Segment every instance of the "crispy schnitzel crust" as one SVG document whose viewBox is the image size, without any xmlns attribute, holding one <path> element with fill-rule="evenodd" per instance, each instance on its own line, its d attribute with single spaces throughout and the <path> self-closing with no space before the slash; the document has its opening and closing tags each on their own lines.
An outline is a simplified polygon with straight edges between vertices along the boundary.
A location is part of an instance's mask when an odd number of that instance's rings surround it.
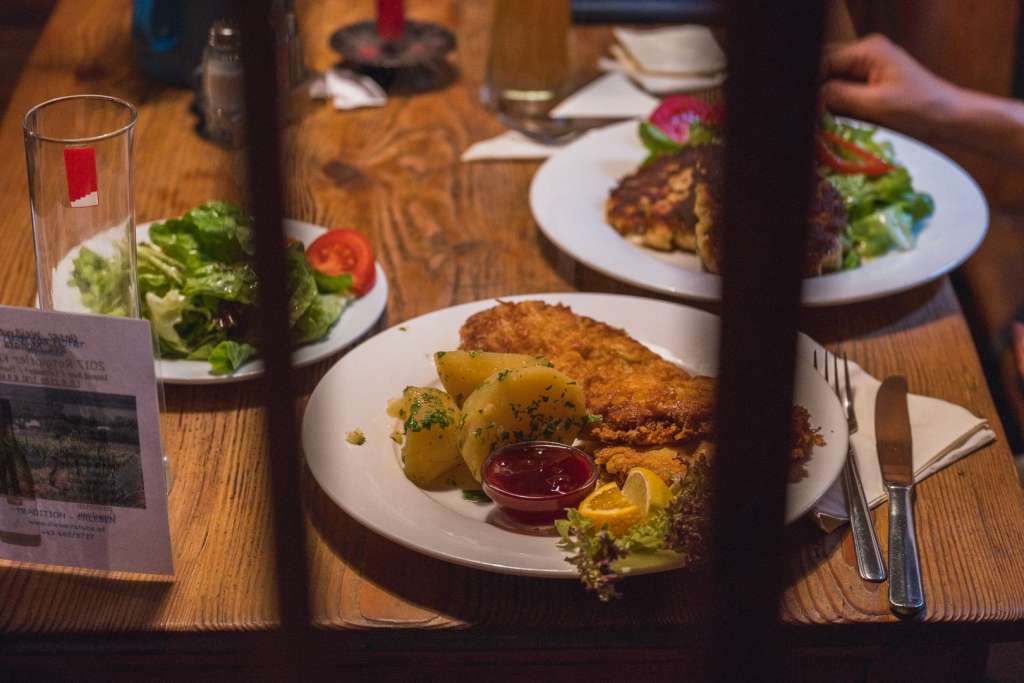
<svg viewBox="0 0 1024 683">
<path fill-rule="evenodd" d="M 567 306 L 528 301 L 516 303 L 501 302 L 496 306 L 471 316 L 461 328 L 462 349 L 543 355 L 559 370 L 582 384 L 589 412 L 602 416 L 602 420 L 587 427 L 587 438 L 609 444 L 662 445 L 710 436 L 713 430 L 714 380 L 707 377 L 692 376 L 648 349 L 622 330 L 574 313 Z"/>
</svg>

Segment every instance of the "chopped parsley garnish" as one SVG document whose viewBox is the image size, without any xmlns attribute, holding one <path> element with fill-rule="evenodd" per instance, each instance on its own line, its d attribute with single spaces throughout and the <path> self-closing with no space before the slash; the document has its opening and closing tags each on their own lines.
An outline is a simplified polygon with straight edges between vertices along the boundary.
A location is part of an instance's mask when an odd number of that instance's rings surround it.
<svg viewBox="0 0 1024 683">
<path fill-rule="evenodd" d="M 453 424 L 453 416 L 443 405 L 439 396 L 430 392 L 425 392 L 416 396 L 409 409 L 409 415 L 406 419 L 403 426 L 405 433 L 429 430 L 436 425 L 442 430 Z"/>
<path fill-rule="evenodd" d="M 492 501 L 482 490 L 463 490 L 462 493 L 464 499 L 477 504 L 490 504 Z"/>
</svg>

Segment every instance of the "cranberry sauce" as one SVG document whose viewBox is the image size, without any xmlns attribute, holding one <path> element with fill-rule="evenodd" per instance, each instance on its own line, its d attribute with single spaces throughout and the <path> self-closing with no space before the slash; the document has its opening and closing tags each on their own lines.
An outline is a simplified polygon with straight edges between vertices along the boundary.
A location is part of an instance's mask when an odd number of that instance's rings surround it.
<svg viewBox="0 0 1024 683">
<path fill-rule="evenodd" d="M 570 493 L 584 485 L 592 474 L 593 467 L 584 456 L 575 450 L 552 444 L 527 442 L 502 449 L 489 462 L 486 474 L 492 486 L 514 495 L 531 497 Z"/>
<path fill-rule="evenodd" d="M 565 508 L 577 506 L 595 486 L 597 472 L 596 467 L 586 454 L 570 446 L 556 443 L 535 441 L 513 444 L 493 452 L 484 464 L 482 475 L 485 492 L 507 512 L 518 518 L 535 523 L 548 523 L 563 514 Z"/>
</svg>

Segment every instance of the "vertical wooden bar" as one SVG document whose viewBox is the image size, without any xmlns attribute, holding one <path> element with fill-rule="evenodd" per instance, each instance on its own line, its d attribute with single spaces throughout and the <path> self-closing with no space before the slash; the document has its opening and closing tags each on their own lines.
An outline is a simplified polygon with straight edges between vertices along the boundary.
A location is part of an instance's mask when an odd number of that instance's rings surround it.
<svg viewBox="0 0 1024 683">
<path fill-rule="evenodd" d="M 270 20 L 271 0 L 236 1 L 234 7 L 241 29 L 241 49 L 245 70 L 248 165 L 251 207 L 255 222 L 256 268 L 260 284 L 261 351 L 266 367 L 263 382 L 269 444 L 274 540 L 279 610 L 284 645 L 267 653 L 276 666 L 275 679 L 302 679 L 303 637 L 309 625 L 305 532 L 299 482 L 299 449 L 292 379 L 291 346 L 287 309 L 288 297 L 283 247 L 285 240 L 282 220 L 283 212 L 275 42 Z"/>
<path fill-rule="evenodd" d="M 813 138 L 818 68 L 824 12 L 822 1 L 783 0 L 767 3 L 732 1 L 728 7 L 726 105 L 725 250 L 717 421 L 717 451 L 712 538 L 713 611 L 709 669 L 715 681 L 773 680 L 785 677 L 787 657 L 777 618 L 783 574 L 783 513 L 789 454 L 795 348 L 803 256 L 813 171 Z"/>
</svg>

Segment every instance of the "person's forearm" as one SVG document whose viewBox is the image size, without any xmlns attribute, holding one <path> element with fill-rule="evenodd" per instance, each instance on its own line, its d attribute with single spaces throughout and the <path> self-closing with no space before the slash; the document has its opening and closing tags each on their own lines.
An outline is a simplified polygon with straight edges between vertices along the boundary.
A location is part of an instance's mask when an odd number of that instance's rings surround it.
<svg viewBox="0 0 1024 683">
<path fill-rule="evenodd" d="M 943 141 L 974 147 L 980 151 L 1007 161 L 1024 166 L 1024 103 L 1017 101 L 958 88 L 950 106 L 933 112 L 934 118 L 930 132 Z"/>
</svg>

